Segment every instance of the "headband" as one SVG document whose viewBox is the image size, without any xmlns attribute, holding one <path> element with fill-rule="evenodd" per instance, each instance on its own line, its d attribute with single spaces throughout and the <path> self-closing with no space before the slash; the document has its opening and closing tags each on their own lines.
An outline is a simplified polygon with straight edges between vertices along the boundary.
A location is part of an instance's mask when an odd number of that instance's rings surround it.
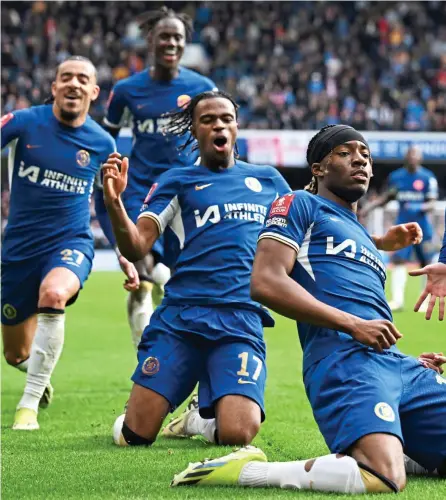
<svg viewBox="0 0 446 500">
<path fill-rule="evenodd" d="M 336 147 L 347 142 L 355 140 L 362 142 L 370 150 L 369 145 L 361 134 L 352 127 L 344 125 L 336 125 L 325 130 L 317 137 L 312 148 L 308 155 L 308 159 L 310 167 L 314 163 L 318 163 Z"/>
</svg>

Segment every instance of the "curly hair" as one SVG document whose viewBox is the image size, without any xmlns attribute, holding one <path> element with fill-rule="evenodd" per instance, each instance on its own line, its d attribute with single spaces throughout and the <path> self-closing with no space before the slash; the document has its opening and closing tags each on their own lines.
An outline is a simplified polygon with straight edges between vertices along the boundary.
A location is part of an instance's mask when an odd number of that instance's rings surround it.
<svg viewBox="0 0 446 500">
<path fill-rule="evenodd" d="M 172 9 L 164 6 L 158 10 L 147 11 L 139 15 L 136 20 L 139 25 L 140 29 L 144 32 L 146 36 L 151 32 L 160 21 L 171 18 L 176 19 L 182 22 L 185 28 L 186 36 L 186 41 L 190 41 L 193 33 L 193 19 L 188 15 L 184 13 L 177 13 Z"/>
</svg>

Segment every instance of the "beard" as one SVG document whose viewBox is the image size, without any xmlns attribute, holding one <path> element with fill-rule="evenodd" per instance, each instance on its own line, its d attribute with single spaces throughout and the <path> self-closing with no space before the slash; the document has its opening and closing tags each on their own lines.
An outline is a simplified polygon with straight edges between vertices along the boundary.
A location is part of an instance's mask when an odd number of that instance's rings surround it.
<svg viewBox="0 0 446 500">
<path fill-rule="evenodd" d="M 61 118 L 65 121 L 69 121 L 67 122 L 73 121 L 79 117 L 80 113 L 81 112 L 75 111 L 70 111 L 63 108 L 60 108 L 60 112 Z"/>
<path fill-rule="evenodd" d="M 342 186 L 330 187 L 330 191 L 331 191 L 340 198 L 349 203 L 355 203 L 367 193 L 368 187 L 369 186 L 364 185 L 360 186 L 356 186 L 346 187 Z"/>
</svg>

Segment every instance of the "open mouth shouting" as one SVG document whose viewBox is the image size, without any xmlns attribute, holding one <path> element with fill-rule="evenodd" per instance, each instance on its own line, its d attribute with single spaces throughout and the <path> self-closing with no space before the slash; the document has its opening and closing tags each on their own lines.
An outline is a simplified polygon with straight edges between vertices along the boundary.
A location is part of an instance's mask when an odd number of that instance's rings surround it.
<svg viewBox="0 0 446 500">
<path fill-rule="evenodd" d="M 228 140 L 227 138 L 223 136 L 218 136 L 220 137 L 216 137 L 213 142 L 214 148 L 217 152 L 224 152 L 226 148 L 227 142 L 228 144 Z"/>
</svg>

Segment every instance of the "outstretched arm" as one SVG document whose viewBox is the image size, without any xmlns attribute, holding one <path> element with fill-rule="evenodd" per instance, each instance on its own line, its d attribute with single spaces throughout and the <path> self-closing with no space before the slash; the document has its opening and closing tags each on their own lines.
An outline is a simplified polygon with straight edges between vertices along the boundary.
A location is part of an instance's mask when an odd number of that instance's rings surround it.
<svg viewBox="0 0 446 500">
<path fill-rule="evenodd" d="M 395 190 L 391 189 L 380 196 L 373 201 L 366 205 L 361 211 L 361 217 L 365 217 L 376 208 L 386 205 L 390 201 L 395 198 L 396 194 Z"/>
<path fill-rule="evenodd" d="M 259 241 L 255 259 L 251 281 L 251 294 L 252 298 L 279 313 L 291 319 L 344 332 L 349 334 L 358 341 L 370 346 L 380 352 L 396 343 L 402 336 L 391 322 L 386 320 L 377 320 L 367 321 L 323 303 L 315 298 L 289 276 L 296 261 L 296 249 L 272 238 L 264 238 Z"/>
</svg>

